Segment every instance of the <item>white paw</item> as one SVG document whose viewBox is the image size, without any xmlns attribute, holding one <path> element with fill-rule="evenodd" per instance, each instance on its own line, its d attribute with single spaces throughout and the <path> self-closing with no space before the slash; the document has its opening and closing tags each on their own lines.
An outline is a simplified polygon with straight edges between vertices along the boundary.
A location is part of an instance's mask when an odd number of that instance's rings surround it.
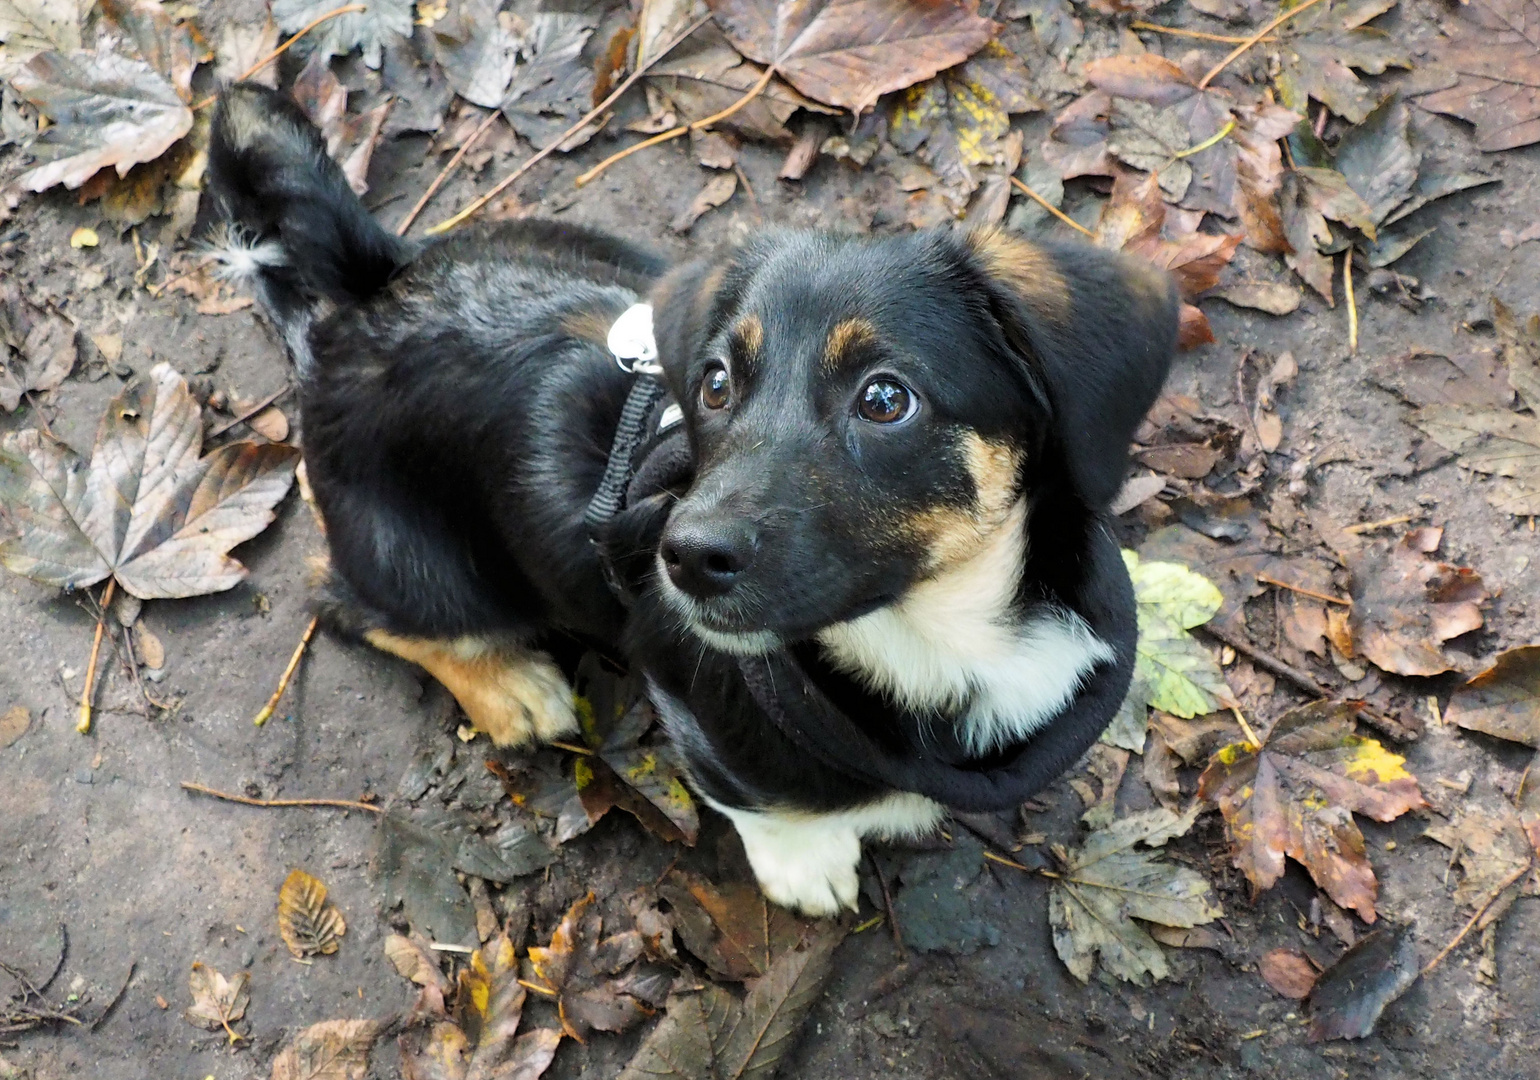
<svg viewBox="0 0 1540 1080">
<path fill-rule="evenodd" d="M 544 742 L 577 732 L 580 726 L 575 709 L 573 692 L 560 668 L 550 659 L 542 654 L 532 654 L 526 663 L 520 665 L 511 672 L 510 691 L 524 711 L 535 739 Z"/>
<path fill-rule="evenodd" d="M 856 910 L 859 890 L 858 868 L 861 852 L 859 832 L 831 815 L 809 815 L 787 816 L 738 810 L 724 810 L 736 825 L 752 869 L 766 897 L 778 904 L 814 917 L 837 915 L 841 909 Z"/>
</svg>

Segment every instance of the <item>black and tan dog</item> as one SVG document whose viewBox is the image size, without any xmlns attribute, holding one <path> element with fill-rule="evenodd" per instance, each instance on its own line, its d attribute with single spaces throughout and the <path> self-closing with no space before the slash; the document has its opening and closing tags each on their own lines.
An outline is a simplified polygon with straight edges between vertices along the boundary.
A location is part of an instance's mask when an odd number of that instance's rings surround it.
<svg viewBox="0 0 1540 1080">
<path fill-rule="evenodd" d="M 1123 477 L 1130 434 L 1162 385 L 1175 341 L 1177 303 L 1167 279 L 1146 265 L 1094 249 L 1036 245 L 1004 234 L 934 231 L 879 238 L 781 231 L 677 268 L 628 242 L 554 222 L 517 222 L 419 247 L 395 239 L 367 216 L 298 109 L 274 92 L 242 84 L 223 97 L 210 153 L 212 189 L 228 226 L 227 264 L 255 280 L 300 369 L 305 460 L 325 521 L 345 621 L 374 645 L 421 665 L 451 689 L 474 724 L 503 746 L 556 737 L 574 728 L 570 689 L 540 643 L 554 631 L 621 653 L 642 672 L 695 790 L 735 823 L 760 884 L 773 900 L 816 914 L 855 904 L 861 838 L 915 835 L 936 825 L 946 805 L 969 810 L 1014 806 L 1060 773 L 1097 737 L 1126 693 L 1135 643 L 1133 595 L 1104 514 Z M 605 345 L 612 325 L 650 302 L 667 400 L 648 410 L 635 453 L 623 454 L 624 508 L 597 521 L 591 513 L 634 382 Z"/>
</svg>

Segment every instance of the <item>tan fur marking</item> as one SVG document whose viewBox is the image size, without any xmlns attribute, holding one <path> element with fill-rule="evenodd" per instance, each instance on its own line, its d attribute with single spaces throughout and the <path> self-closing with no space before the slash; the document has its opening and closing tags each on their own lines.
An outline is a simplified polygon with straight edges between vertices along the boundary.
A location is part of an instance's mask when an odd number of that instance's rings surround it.
<svg viewBox="0 0 1540 1080">
<path fill-rule="evenodd" d="M 759 352 L 763 346 L 764 336 L 763 324 L 756 315 L 747 315 L 740 320 L 734 329 L 734 333 L 740 342 L 745 352 L 751 356 Z"/>
<path fill-rule="evenodd" d="M 571 690 L 551 659 L 543 654 L 499 645 L 489 640 L 470 637 L 442 640 L 403 637 L 375 628 L 364 635 L 372 646 L 421 666 L 450 691 L 476 729 L 488 735 L 497 746 L 518 747 L 537 740 L 546 741 L 577 730 Z"/>
<path fill-rule="evenodd" d="M 873 345 L 877 339 L 877 332 L 870 322 L 859 318 L 848 318 L 835 325 L 827 338 L 824 356 L 824 367 L 831 372 L 838 370 L 847 360 L 848 354 L 856 347 Z"/>
<path fill-rule="evenodd" d="M 992 538 L 1009 517 L 1016 500 L 1016 480 L 1020 462 L 1019 454 L 1007 444 L 990 442 L 969 430 L 962 439 L 964 457 L 975 486 L 974 504 L 969 508 L 935 507 L 915 515 L 908 520 L 906 530 L 924 544 L 929 554 L 929 571 L 939 573 L 972 557 Z"/>
<path fill-rule="evenodd" d="M 1057 322 L 1064 322 L 1070 317 L 1071 299 L 1068 285 L 1048 254 L 1036 245 L 994 228 L 971 233 L 967 241 L 990 275 L 1008 286 L 1024 300 L 1036 315 Z"/>
<path fill-rule="evenodd" d="M 607 346 L 609 330 L 619 314 L 605 311 L 581 310 L 567 313 L 561 320 L 560 324 L 563 332 L 574 338 Z"/>
</svg>

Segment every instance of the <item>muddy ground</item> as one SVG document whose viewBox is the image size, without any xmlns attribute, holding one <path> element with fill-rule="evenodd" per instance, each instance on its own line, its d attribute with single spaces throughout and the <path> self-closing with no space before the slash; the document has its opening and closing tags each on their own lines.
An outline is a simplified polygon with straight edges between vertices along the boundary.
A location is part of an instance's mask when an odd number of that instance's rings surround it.
<svg viewBox="0 0 1540 1080">
<path fill-rule="evenodd" d="M 322 550 L 310 513 L 291 495 L 271 530 L 238 551 L 251 577 L 223 595 L 147 605 L 143 617 L 167 647 L 166 677 L 153 692 L 184 699 L 173 719 L 147 721 L 119 656 L 104 657 L 97 724 L 88 738 L 74 732 L 75 708 L 95 617 L 78 602 L 8 574 L 0 582 L 0 710 L 18 703 L 33 711 L 31 730 L 0 754 L 0 960 L 39 976 L 54 966 L 66 927 L 69 945 L 54 991 L 89 996 L 88 1019 L 134 976 L 105 1023 L 22 1035 L 3 1055 L 40 1078 L 266 1077 L 273 1054 L 300 1027 L 335 1016 L 390 1016 L 410 1004 L 410 986 L 384 963 L 380 891 L 369 871 L 377 818 L 363 811 L 255 809 L 187 794 L 180 780 L 269 797 L 392 795 L 418 753 L 480 754 L 486 743 L 459 745 L 442 693 L 412 667 L 322 633 L 276 718 L 261 730 L 251 725 L 307 620 L 312 591 L 306 557 Z M 993 863 L 961 888 L 989 943 L 968 954 L 910 952 L 905 965 L 886 925 L 849 937 L 836 956 L 836 973 L 782 1075 L 812 1080 L 876 1077 L 1357 1077 L 1520 1078 L 1540 1075 L 1540 904 L 1522 899 L 1498 927 L 1496 984 L 1477 979 L 1475 937 L 1390 1008 L 1371 1037 L 1356 1043 L 1307 1044 L 1296 1004 L 1272 993 L 1254 971 L 1255 958 L 1277 945 L 1299 948 L 1327 963 L 1341 948 L 1299 929 L 1316 890 L 1298 866 L 1255 904 L 1227 861 L 1217 820 L 1208 817 L 1176 850 L 1216 881 L 1236 946 L 1232 959 L 1201 950 L 1171 951 L 1175 978 L 1152 988 L 1073 980 L 1051 950 L 1044 879 Z M 1398 265 L 1434 295 L 1416 312 L 1380 295 L 1360 296 L 1361 349 L 1349 356 L 1345 314 L 1308 295 L 1300 312 L 1280 319 L 1206 302 L 1218 342 L 1179 357 L 1171 386 L 1238 418 L 1235 369 L 1241 350 L 1293 351 L 1302 373 L 1282 398 L 1283 461 L 1334 442 L 1348 450 L 1310 474 L 1308 503 L 1343 525 L 1409 513 L 1446 528 L 1445 555 L 1478 569 L 1496 594 L 1483 629 L 1453 646 L 1474 667 L 1500 649 L 1540 640 L 1540 605 L 1533 596 L 1539 541 L 1527 523 L 1497 513 L 1452 462 L 1418 474 L 1405 466 L 1416 436 L 1396 398 L 1370 384 L 1371 371 L 1416 348 L 1453 354 L 1490 344 L 1490 298 L 1532 311 L 1540 293 L 1540 242 L 1503 248 L 1499 231 L 1530 223 L 1540 202 L 1540 146 L 1484 158 L 1461 124 L 1415 110 L 1414 126 L 1437 161 L 1491 170 L 1503 183 L 1447 198 L 1425 214 L 1439 229 Z M 72 251 L 67 237 L 98 215 L 61 194 L 29 200 L 0 233 L 26 296 L 64 304 L 85 330 L 121 321 L 126 366 L 141 373 L 161 359 L 257 399 L 289 378 L 284 352 L 258 314 L 197 315 L 188 297 L 153 299 L 135 284 L 132 244 L 105 231 L 99 248 Z M 679 238 L 667 224 L 696 195 L 702 175 L 681 142 L 630 158 L 592 186 L 575 191 L 570 179 L 619 145 L 607 136 L 538 169 L 515 189 L 526 205 L 649 240 L 677 254 L 772 224 L 891 229 L 894 181 L 823 158 L 799 185 L 776 180 L 780 151 L 747 145 L 740 162 L 751 187 Z M 568 845 L 548 873 L 508 887 L 498 903 L 528 909 L 543 941 L 567 904 L 591 888 L 621 920 L 618 895 L 657 879 L 675 859 L 720 878 L 747 872 L 732 832 L 709 813 L 694 851 L 669 848 L 617 813 Z M 1451 900 L 1447 850 L 1420 838 L 1430 815 L 1411 814 L 1388 826 L 1360 819 L 1380 881 L 1382 917 L 1414 923 L 1424 959 L 1449 940 L 1467 917 Z M 1429 723 L 1422 738 L 1398 746 L 1436 803 L 1452 805 L 1436 778 L 1474 777 L 1467 799 L 1478 805 L 1508 792 L 1529 758 L 1523 748 Z M 322 876 L 349 922 L 341 952 L 307 965 L 291 960 L 273 924 L 276 887 L 295 865 Z M 251 974 L 250 1043 L 235 1052 L 182 1020 L 193 961 Z M 87 452 L 98 415 L 123 381 L 109 372 L 92 381 L 89 344 L 75 376 L 33 408 L 0 419 L 0 431 L 47 421 L 69 443 Z M 421 137 L 385 143 L 374 159 L 368 203 L 393 223 L 437 171 Z M 641 1037 L 637 1032 L 563 1044 L 549 1076 L 612 1077 Z M 1057 843 L 1074 840 L 1081 799 L 1061 780 L 1029 823 Z M 1427 721 L 1426 695 L 1447 698 L 1455 679 L 1390 680 L 1396 706 Z M 448 188 L 429 221 L 486 187 L 526 151 L 516 150 Z M 204 23 L 255 20 L 257 3 L 211 4 Z M 1134 763 L 1120 793 L 1121 808 L 1151 805 Z M 1434 6 L 1401 15 L 1398 32 L 1426 34 Z M 371 1075 L 398 1076 L 394 1047 L 382 1042 Z M 105 278 L 86 292 L 78 282 L 92 268 Z M 1137 543 L 1143 528 L 1129 515 L 1126 540 Z M 1299 700 L 1280 686 L 1277 710 Z M 1043 121 L 1027 117 L 1030 148 Z"/>
</svg>

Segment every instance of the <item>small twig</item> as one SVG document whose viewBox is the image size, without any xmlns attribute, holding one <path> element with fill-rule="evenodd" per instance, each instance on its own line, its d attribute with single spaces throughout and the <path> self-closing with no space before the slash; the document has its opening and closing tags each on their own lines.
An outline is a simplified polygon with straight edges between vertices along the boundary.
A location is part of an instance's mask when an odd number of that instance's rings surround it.
<svg viewBox="0 0 1540 1080">
<path fill-rule="evenodd" d="M 1222 643 L 1230 646 L 1262 668 L 1289 681 L 1313 696 L 1324 699 L 1331 696 L 1330 692 L 1309 674 L 1264 651 L 1238 635 L 1212 624 L 1204 624 L 1199 629 Z"/>
<path fill-rule="evenodd" d="M 99 653 L 104 632 L 105 622 L 116 584 L 115 578 L 109 578 L 100 602 L 101 610 L 98 615 L 92 648 L 86 669 L 84 685 L 81 696 L 76 729 L 81 734 L 88 734 L 91 728 L 92 712 L 92 696 Z"/>
<path fill-rule="evenodd" d="M 254 725 L 261 727 L 272 716 L 298 667 L 318 625 L 318 617 L 312 617 L 305 629 L 298 644 L 280 677 L 277 687 L 265 705 L 253 719 Z"/>
<path fill-rule="evenodd" d="M 760 80 L 735 102 L 719 112 L 700 120 L 674 128 L 644 140 L 612 155 L 575 179 L 575 186 L 581 187 L 595 179 L 612 165 L 641 150 L 669 141 L 695 130 L 703 130 L 730 117 L 754 100 L 766 88 L 777 71 L 775 64 L 767 66 Z"/>
<path fill-rule="evenodd" d="M 315 798 L 311 799 L 259 799 L 222 792 L 194 782 L 184 781 L 180 783 L 183 789 L 242 804 L 266 808 L 309 807 L 329 807 L 364 810 L 379 814 L 383 813 L 383 807 L 363 802 L 338 799 Z"/>
<path fill-rule="evenodd" d="M 739 163 L 734 162 L 733 169 L 739 181 L 747 194 L 757 219 L 762 219 L 762 213 L 757 195 L 747 175 Z"/>
<path fill-rule="evenodd" d="M 449 943 L 431 942 L 429 948 L 434 951 L 470 955 L 476 950 L 471 947 Z"/>
<path fill-rule="evenodd" d="M 138 661 L 132 645 L 132 628 L 126 626 L 122 628 L 127 667 L 132 680 L 147 705 L 163 712 L 170 712 L 173 707 L 159 701 L 148 692 L 138 671 Z M 151 719 L 147 709 L 144 717 Z"/>
<path fill-rule="evenodd" d="M 1353 282 L 1353 251 L 1350 246 L 1344 257 L 1343 275 L 1345 298 L 1349 321 L 1349 347 L 1350 355 L 1356 355 L 1358 344 L 1358 317 Z"/>
<path fill-rule="evenodd" d="M 1469 920 L 1449 943 L 1422 968 L 1421 973 L 1424 977 L 1444 960 L 1447 955 L 1459 946 L 1485 913 L 1504 891 L 1533 869 L 1532 862 L 1509 875 L 1486 896 Z"/>
<path fill-rule="evenodd" d="M 1253 749 L 1260 750 L 1263 744 L 1242 713 L 1238 706 L 1231 706 L 1230 710 L 1237 720 L 1248 743 Z"/>
<path fill-rule="evenodd" d="M 889 926 L 898 951 L 901 963 L 908 961 L 908 955 L 885 876 L 880 865 L 873 856 L 871 862 L 879 883 Z"/>
<path fill-rule="evenodd" d="M 651 68 L 708 21 L 712 18 L 709 12 L 694 21 L 654 55 L 641 64 L 602 101 L 542 150 L 533 155 L 486 193 L 449 218 L 426 230 L 427 235 L 438 235 L 453 228 L 474 214 L 537 164 L 556 151 L 571 137 L 612 105 Z"/>
<path fill-rule="evenodd" d="M 1326 602 L 1352 607 L 1354 603 L 1352 599 L 1316 591 L 1305 587 L 1274 578 L 1265 574 L 1259 573 L 1255 576 L 1258 581 Z"/>
<path fill-rule="evenodd" d="M 545 743 L 545 745 L 567 751 L 584 756 L 593 756 L 595 751 L 590 748 L 576 744 L 559 741 L 550 740 Z"/>
<path fill-rule="evenodd" d="M 1280 25 L 1321 2 L 1321 0 L 1305 0 L 1301 4 L 1280 14 L 1235 48 L 1199 81 L 1198 88 L 1205 89 L 1213 79 L 1232 63 Z"/>
<path fill-rule="evenodd" d="M 217 255 L 210 253 L 198 258 L 191 268 L 158 284 L 145 284 L 145 289 L 153 298 L 158 298 L 173 285 L 192 277 L 217 260 Z"/>
<path fill-rule="evenodd" d="M 1245 44 L 1249 39 L 1241 36 L 1225 35 L 1169 27 L 1138 20 L 1129 23 L 1131 29 L 1149 31 L 1168 35 L 1227 44 Z M 1269 38 L 1263 38 L 1267 41 L 1276 40 Z"/>
<path fill-rule="evenodd" d="M 125 994 L 136 972 L 136 962 L 131 962 L 128 972 L 118 991 L 94 1021 L 90 1023 L 88 1030 L 95 1032 L 114 1010 Z"/>
<path fill-rule="evenodd" d="M 522 979 L 517 979 L 518 984 L 530 990 L 545 996 L 552 997 L 559 997 L 558 991 L 546 986 Z"/>
<path fill-rule="evenodd" d="M 1392 517 L 1371 522 L 1357 524 L 1345 527 L 1342 531 L 1355 535 L 1359 535 L 1395 525 L 1410 523 L 1416 519 L 1417 515 L 1398 515 Z"/>
<path fill-rule="evenodd" d="M 262 399 L 239 415 L 215 428 L 205 436 L 205 440 L 211 440 L 222 435 L 234 427 L 255 417 L 290 392 L 293 388 L 293 384 L 286 382 L 281 388 Z"/>
<path fill-rule="evenodd" d="M 1095 233 L 1075 221 L 1057 207 L 1018 178 L 1013 175 L 1010 179 L 1011 184 L 1024 194 L 1036 201 L 1051 214 L 1067 225 L 1085 235 L 1094 239 Z"/>
<path fill-rule="evenodd" d="M 55 437 L 48 420 L 42 409 L 41 404 L 35 396 L 32 390 L 26 390 L 23 395 L 33 411 L 43 432 L 50 437 Z"/>
<path fill-rule="evenodd" d="M 982 853 L 986 859 L 1023 871 L 1031 873 L 1032 869 L 1021 863 L 996 854 L 987 850 Z"/>
<path fill-rule="evenodd" d="M 493 109 L 490 113 L 462 144 L 446 165 L 442 168 L 428 188 L 395 229 L 397 236 L 404 235 L 420 213 L 440 188 L 457 169 L 463 159 L 489 129 L 502 113 L 499 109 Z"/>
<path fill-rule="evenodd" d="M 351 4 L 326 12 L 303 27 L 265 57 L 243 72 L 236 81 L 243 81 L 250 78 L 274 61 L 312 29 L 333 18 L 352 12 L 359 12 L 367 10 L 367 4 Z M 217 101 L 218 94 L 207 97 L 191 107 L 193 111 L 202 110 Z"/>
</svg>

